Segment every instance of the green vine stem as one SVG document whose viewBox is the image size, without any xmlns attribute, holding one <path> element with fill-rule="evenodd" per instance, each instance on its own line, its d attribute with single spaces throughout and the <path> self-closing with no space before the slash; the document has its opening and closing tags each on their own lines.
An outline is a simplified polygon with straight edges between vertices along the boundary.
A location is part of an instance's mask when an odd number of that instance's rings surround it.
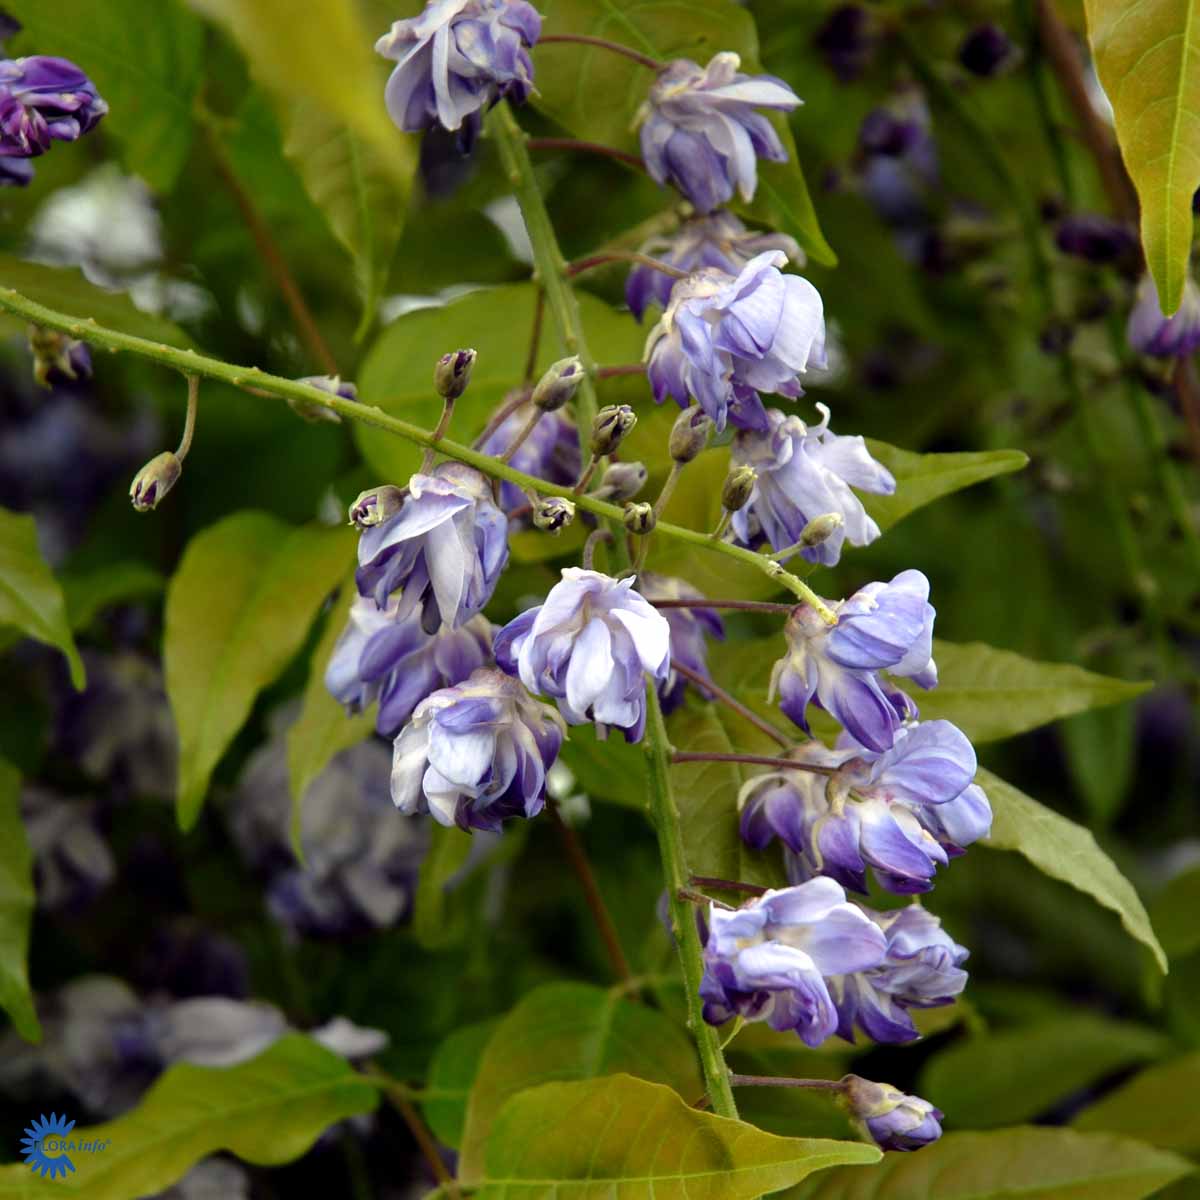
<svg viewBox="0 0 1200 1200">
<path fill-rule="evenodd" d="M 716 1115 L 737 1119 L 738 1114 L 717 1030 L 704 1021 L 699 988 L 703 971 L 701 947 L 694 910 L 680 892 L 685 891 L 690 877 L 686 865 L 681 826 L 670 782 L 671 749 L 655 686 L 647 687 L 647 719 L 644 745 L 649 759 L 650 811 L 657 834 L 668 894 L 671 923 L 682 968 L 688 1011 L 688 1024 L 698 1048 L 709 1100 Z"/>
<path fill-rule="evenodd" d="M 479 451 L 430 432 L 373 406 L 335 396 L 305 383 L 276 376 L 255 367 L 244 367 L 203 355 L 192 349 L 181 349 L 106 328 L 92 319 L 62 313 L 25 297 L 13 289 L 0 287 L 0 309 L 46 328 L 54 329 L 108 350 L 127 352 L 191 376 L 210 378 L 241 388 L 251 395 L 293 399 L 332 410 L 347 419 L 371 425 L 472 466 L 491 477 L 506 480 L 522 488 L 542 494 L 571 498 L 576 506 L 608 520 L 622 523 L 622 508 L 522 472 Z M 757 552 L 713 539 L 706 533 L 662 521 L 656 529 L 661 534 L 754 566 L 812 607 L 828 624 L 836 624 L 837 617 L 809 586 L 776 563 Z"/>
</svg>

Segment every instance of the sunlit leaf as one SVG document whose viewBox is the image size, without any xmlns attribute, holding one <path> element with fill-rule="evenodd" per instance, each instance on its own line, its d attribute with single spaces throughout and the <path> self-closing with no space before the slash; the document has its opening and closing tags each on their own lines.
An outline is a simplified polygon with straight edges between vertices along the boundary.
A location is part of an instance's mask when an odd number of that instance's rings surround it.
<svg viewBox="0 0 1200 1200">
<path fill-rule="evenodd" d="M 28 1041 L 40 1041 L 41 1032 L 29 984 L 27 964 L 32 917 L 35 905 L 32 857 L 19 807 L 20 776 L 11 764 L 0 759 L 0 1008 L 8 1014 L 19 1034 Z"/>
<path fill-rule="evenodd" d="M 1086 1132 L 1107 1131 L 1133 1137 L 1152 1145 L 1192 1155 L 1200 1153 L 1200 1105 L 1195 1101 L 1200 1089 L 1200 1054 L 1192 1054 L 1143 1071 L 1132 1080 L 1087 1108 L 1073 1121 L 1076 1128 Z"/>
</svg>

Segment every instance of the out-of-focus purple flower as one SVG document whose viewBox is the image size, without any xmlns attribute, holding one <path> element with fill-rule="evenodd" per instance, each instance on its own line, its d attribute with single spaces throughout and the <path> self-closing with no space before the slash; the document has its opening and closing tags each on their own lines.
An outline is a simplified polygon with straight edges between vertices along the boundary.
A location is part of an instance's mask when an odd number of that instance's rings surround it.
<svg viewBox="0 0 1200 1200">
<path fill-rule="evenodd" d="M 580 475 L 581 459 L 577 426 L 563 410 L 544 412 L 510 460 L 510 465 L 523 472 L 562 486 L 572 486 Z M 494 456 L 500 456 L 520 431 L 524 429 L 535 410 L 532 404 L 525 403 L 509 414 L 479 446 L 482 453 Z M 518 485 L 505 481 L 501 485 L 500 504 L 508 515 L 528 505 L 528 499 Z"/>
<path fill-rule="evenodd" d="M 73 141 L 94 127 L 109 109 L 98 95 L 95 87 L 81 69 L 66 59 L 48 56 L 33 56 L 14 60 L 0 60 L 0 154 L 7 156 L 32 157 L 45 153 L 53 140 Z"/>
<path fill-rule="evenodd" d="M 714 56 L 705 68 L 685 58 L 672 61 L 659 74 L 639 115 L 641 148 L 649 174 L 660 184 L 672 183 L 700 213 L 709 213 L 727 203 L 737 191 L 747 202 L 753 198 L 757 184 L 757 158 L 786 162 L 788 153 L 770 121 L 756 108 L 789 112 L 802 103 L 787 84 L 773 76 L 751 76 L 741 72 L 739 55 L 724 51 Z"/>
<path fill-rule="evenodd" d="M 710 927 L 704 954 L 704 973 L 700 987 L 706 1021 L 717 1025 L 737 1015 L 747 1020 L 764 1020 L 777 1031 L 794 1030 L 813 1048 L 837 1031 L 838 1015 L 825 978 L 866 970 L 883 962 L 887 946 L 882 932 L 861 910 L 847 901 L 843 889 L 831 879 L 819 878 L 796 887 L 767 892 L 733 912 L 713 907 L 708 914 Z"/>
<path fill-rule="evenodd" d="M 0 187 L 25 187 L 32 181 L 34 174 L 34 166 L 28 159 L 11 155 L 0 155 Z"/>
<path fill-rule="evenodd" d="M 462 149 L 469 149 L 481 126 L 483 112 L 501 98 L 523 103 L 533 88 L 533 67 L 528 51 L 540 36 L 541 18 L 535 8 L 524 0 L 432 0 L 417 17 L 398 21 L 376 42 L 376 52 L 398 63 L 386 85 L 385 100 L 391 120 L 404 131 L 420 131 L 436 125 L 448 131 L 459 131 Z"/>
<path fill-rule="evenodd" d="M 1125 261 L 1138 250 L 1137 234 L 1126 224 L 1101 215 L 1084 213 L 1065 217 L 1058 225 L 1055 235 L 1056 246 L 1063 253 L 1082 258 L 1097 265 Z"/>
<path fill-rule="evenodd" d="M 100 833 L 93 804 L 87 801 L 62 797 L 43 789 L 30 787 L 24 790 L 21 797 L 22 817 L 33 858 L 38 907 L 50 911 L 82 911 L 112 882 L 116 875 L 116 862 L 107 841 Z"/>
<path fill-rule="evenodd" d="M 797 545 L 809 522 L 828 513 L 839 514 L 843 522 L 815 545 L 797 550 L 807 561 L 831 565 L 838 561 L 845 540 L 856 546 L 868 545 L 880 535 L 879 527 L 866 511 L 850 485 L 873 494 L 891 494 L 896 489 L 893 475 L 870 455 L 862 436 L 837 436 L 829 428 L 829 409 L 818 403 L 822 418 L 820 425 L 808 426 L 799 418 L 774 409 L 767 410 L 767 431 L 742 430 L 734 437 L 731 464 L 753 467 L 757 477 L 748 505 L 734 513 L 731 525 L 739 541 L 750 547 L 767 541 L 775 551 Z"/>
<path fill-rule="evenodd" d="M 853 1043 L 856 1024 L 873 1040 L 880 1043 L 901 1043 L 915 1040 L 919 1035 L 908 1009 L 937 1007 L 952 1003 L 965 987 L 969 975 L 962 967 L 969 953 L 943 930 L 939 919 L 917 903 L 900 909 L 882 912 L 863 910 L 884 933 L 888 943 L 884 960 L 876 966 L 827 981 L 839 1013 L 838 1035 Z"/>
<path fill-rule="evenodd" d="M 645 672 L 660 686 L 670 673 L 671 629 L 665 618 L 634 589 L 632 576 L 619 581 L 595 571 L 567 567 L 543 604 L 520 614 L 496 635 L 494 646 L 498 666 L 511 674 L 517 674 L 530 691 L 552 697 L 569 724 L 595 722 L 602 735 L 610 725 L 622 730 L 628 742 L 641 740 L 645 723 Z"/>
<path fill-rule="evenodd" d="M 793 238 L 781 233 L 748 230 L 738 218 L 728 211 L 720 211 L 690 218 L 671 236 L 655 236 L 642 246 L 639 251 L 688 274 L 704 268 L 714 268 L 735 277 L 747 263 L 762 253 L 773 250 L 781 251 L 789 261 L 803 265 L 804 254 Z M 625 284 L 625 299 L 639 322 L 651 302 L 666 310 L 676 280 L 666 273 L 644 264 L 636 264 L 630 272 Z"/>
<path fill-rule="evenodd" d="M 860 76 L 868 64 L 875 44 L 871 14 L 859 4 L 843 4 L 831 11 L 814 36 L 814 44 L 830 69 L 842 84 L 852 82 Z"/>
<path fill-rule="evenodd" d="M 959 63 L 972 74 L 985 78 L 993 76 L 1013 60 L 1017 53 L 1015 46 L 1003 29 L 992 23 L 985 23 L 968 33 L 961 44 L 958 53 Z"/>
<path fill-rule="evenodd" d="M 491 658 L 491 624 L 482 616 L 475 616 L 457 629 L 445 627 L 431 634 L 423 628 L 420 610 L 401 615 L 401 598 L 394 598 L 381 610 L 371 598 L 356 596 L 350 607 L 348 623 L 335 646 L 326 670 L 325 683 L 328 691 L 351 712 L 360 712 L 379 700 L 376 728 L 381 735 L 392 738 L 409 718 L 419 702 L 436 689 L 459 683 Z"/>
<path fill-rule="evenodd" d="M 561 717 L 549 706 L 531 697 L 520 682 L 495 669 L 480 669 L 462 684 L 434 692 L 419 705 L 412 719 L 395 740 L 390 792 L 395 805 L 406 814 L 428 811 L 441 825 L 498 832 L 506 817 L 535 817 L 544 805 L 547 772 L 557 757 L 565 731 Z"/>
<path fill-rule="evenodd" d="M 685 408 L 695 399 L 721 432 L 729 418 L 738 427 L 766 431 L 769 423 L 758 392 L 774 392 L 794 399 L 802 394 L 798 376 L 810 366 L 825 367 L 825 327 L 821 297 L 812 284 L 801 276 L 781 273 L 787 257 L 780 251 L 767 251 L 751 259 L 736 277 L 709 267 L 676 282 L 663 317 L 648 336 L 644 356 L 655 401 L 662 404 L 669 395 Z"/>
<path fill-rule="evenodd" d="M 398 619 L 419 611 L 424 628 L 431 632 L 443 624 L 456 629 L 484 608 L 508 559 L 507 517 L 493 502 L 490 481 L 474 469 L 452 461 L 439 464 L 430 475 L 416 474 L 409 480 L 408 495 L 399 513 L 362 533 L 359 543 L 357 582 L 361 595 L 373 596 L 378 607 L 385 608 L 392 593 L 401 590 Z"/>
<path fill-rule="evenodd" d="M 1200 290 L 1190 275 L 1186 281 L 1180 307 L 1171 317 L 1165 317 L 1160 306 L 1156 287 L 1150 276 L 1146 274 L 1139 283 L 1134 304 L 1129 316 L 1126 330 L 1129 343 L 1137 352 L 1158 357 L 1186 357 L 1200 347 Z"/>
<path fill-rule="evenodd" d="M 670 608 L 658 610 L 669 626 L 671 658 L 700 675 L 708 678 L 706 637 L 722 640 L 724 636 L 724 626 L 715 609 L 697 607 L 693 608 Z M 647 600 L 705 600 L 703 594 L 684 580 L 643 571 L 639 578 L 638 589 Z M 672 668 L 658 687 L 663 712 L 671 712 L 681 704 L 689 681 Z M 701 688 L 699 693 L 707 698 L 712 698 Z"/>
<path fill-rule="evenodd" d="M 357 398 L 357 388 L 352 382 L 342 380 L 338 375 L 300 377 L 296 381 L 310 386 L 333 396 L 352 401 Z M 334 410 L 310 401 L 288 396 L 287 401 L 292 410 L 304 419 L 311 422 L 341 423 L 341 416 Z"/>
<path fill-rule="evenodd" d="M 890 1085 L 877 1083 L 848 1074 L 842 1081 L 845 1088 L 843 1093 L 853 1114 L 873 1140 L 884 1150 L 911 1151 L 917 1150 L 941 1138 L 943 1113 L 920 1097 L 903 1093 Z"/>
<path fill-rule="evenodd" d="M 936 610 L 928 603 L 929 582 L 920 571 L 906 570 L 887 583 L 871 582 L 846 600 L 831 604 L 839 623 L 830 628 L 810 606 L 797 607 L 784 628 L 789 650 L 775 665 L 771 681 L 771 695 L 779 694 L 781 710 L 807 732 L 807 704 L 814 699 L 843 725 L 858 742 L 879 753 L 890 749 L 903 721 L 916 715 L 915 705 L 902 691 L 884 683 L 877 672 L 907 677 L 925 689 L 937 685 L 937 672 L 932 657 L 932 631 Z"/>
</svg>

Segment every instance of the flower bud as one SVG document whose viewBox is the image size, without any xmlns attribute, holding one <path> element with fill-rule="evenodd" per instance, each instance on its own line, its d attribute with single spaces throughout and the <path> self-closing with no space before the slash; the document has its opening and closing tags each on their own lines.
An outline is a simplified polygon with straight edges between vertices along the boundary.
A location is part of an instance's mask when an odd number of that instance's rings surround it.
<svg viewBox="0 0 1200 1200">
<path fill-rule="evenodd" d="M 623 519 L 625 527 L 629 532 L 639 535 L 645 535 L 651 532 L 656 524 L 656 516 L 653 505 L 643 502 L 635 502 L 624 505 Z"/>
<path fill-rule="evenodd" d="M 806 548 L 814 547 L 824 542 L 838 530 L 844 526 L 844 516 L 838 512 L 830 512 L 812 518 L 803 529 L 799 540 L 801 545 Z"/>
<path fill-rule="evenodd" d="M 704 449 L 713 426 L 711 419 L 703 411 L 699 405 L 693 405 L 682 412 L 673 425 L 669 440 L 669 452 L 672 459 L 679 463 L 688 463 L 698 456 Z"/>
<path fill-rule="evenodd" d="M 457 399 L 466 391 L 477 355 L 475 349 L 460 349 L 442 356 L 436 365 L 434 377 L 436 390 L 444 399 L 452 401 Z"/>
<path fill-rule="evenodd" d="M 393 485 L 384 485 L 361 492 L 348 509 L 349 524 L 361 529 L 366 529 L 386 521 L 400 510 L 404 497 L 404 491 Z"/>
<path fill-rule="evenodd" d="M 636 424 L 637 418 L 633 409 L 627 405 L 610 406 L 600 409 L 593 423 L 591 435 L 591 452 L 599 458 L 610 454 L 616 450 L 624 438 Z"/>
<path fill-rule="evenodd" d="M 747 504 L 755 486 L 758 473 L 751 467 L 743 465 L 732 469 L 727 476 L 722 487 L 721 498 L 722 507 L 729 512 L 736 512 Z"/>
<path fill-rule="evenodd" d="M 575 503 L 564 497 L 543 497 L 536 500 L 532 507 L 532 522 L 536 528 L 556 535 L 573 522 L 576 511 Z"/>
<path fill-rule="evenodd" d="M 532 394 L 532 403 L 544 412 L 554 411 L 562 407 L 571 400 L 584 376 L 584 370 L 579 356 L 573 356 L 558 361 L 551 366 L 540 379 Z"/>
<path fill-rule="evenodd" d="M 887 1084 L 879 1084 L 854 1075 L 847 1075 L 841 1080 L 843 1097 L 854 1118 L 861 1122 L 873 1140 L 883 1149 L 910 1151 L 918 1149 L 940 1138 L 942 1113 L 928 1102 L 919 1097 L 906 1094 Z"/>
<path fill-rule="evenodd" d="M 180 478 L 183 465 L 173 452 L 164 451 L 144 465 L 135 476 L 130 489 L 130 496 L 135 511 L 144 512 L 154 509 Z"/>
<path fill-rule="evenodd" d="M 91 378 L 92 373 L 91 357 L 87 345 L 63 333 L 36 325 L 31 325 L 28 332 L 30 349 L 33 355 L 33 374 L 35 382 L 43 387 L 51 388 L 54 378 L 76 380 Z"/>
<path fill-rule="evenodd" d="M 601 485 L 592 492 L 597 498 L 609 500 L 615 503 L 622 503 L 635 497 L 645 485 L 648 477 L 647 469 L 643 463 L 636 461 L 611 463 L 606 470 Z"/>
</svg>

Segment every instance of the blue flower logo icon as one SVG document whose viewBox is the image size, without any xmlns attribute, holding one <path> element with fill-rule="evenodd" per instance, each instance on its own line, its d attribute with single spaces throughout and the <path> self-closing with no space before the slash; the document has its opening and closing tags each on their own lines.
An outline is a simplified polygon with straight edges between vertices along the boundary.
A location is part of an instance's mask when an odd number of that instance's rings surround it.
<svg viewBox="0 0 1200 1200">
<path fill-rule="evenodd" d="M 21 1143 L 23 1158 L 35 1173 L 54 1179 L 74 1172 L 75 1168 L 70 1158 L 57 1145 L 74 1127 L 75 1121 L 52 1113 L 49 1118 L 43 1115 L 26 1128 Z"/>
</svg>

